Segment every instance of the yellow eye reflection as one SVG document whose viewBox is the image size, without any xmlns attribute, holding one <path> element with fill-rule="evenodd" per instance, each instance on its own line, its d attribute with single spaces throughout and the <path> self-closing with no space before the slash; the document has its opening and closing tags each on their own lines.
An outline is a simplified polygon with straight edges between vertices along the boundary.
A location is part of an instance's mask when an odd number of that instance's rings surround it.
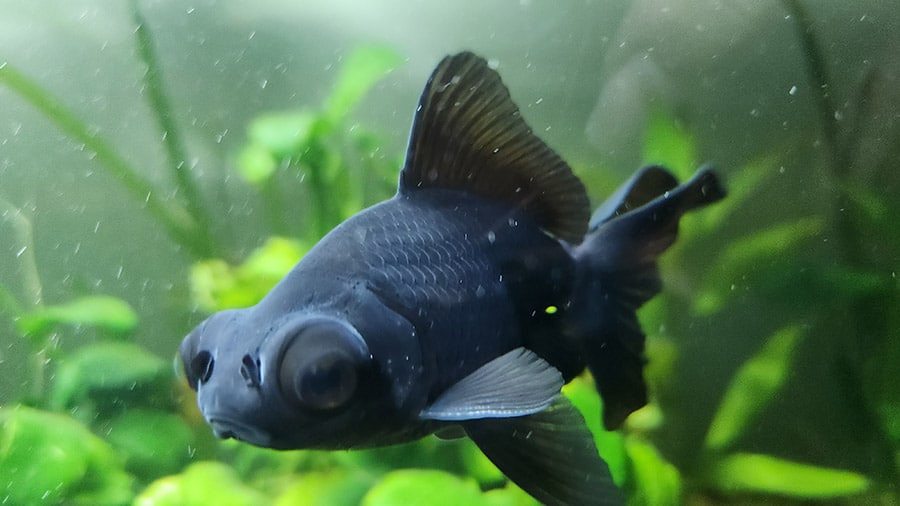
<svg viewBox="0 0 900 506">
<path fill-rule="evenodd" d="M 554 305 L 548 305 L 544 310 L 545 314 L 552 315 L 557 313 L 558 311 L 558 307 Z"/>
</svg>

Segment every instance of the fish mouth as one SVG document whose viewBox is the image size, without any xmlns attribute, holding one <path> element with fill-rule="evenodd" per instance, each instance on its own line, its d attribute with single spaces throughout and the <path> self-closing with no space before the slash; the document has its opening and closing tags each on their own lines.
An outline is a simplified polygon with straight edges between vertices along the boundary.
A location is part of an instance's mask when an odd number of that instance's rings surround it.
<svg viewBox="0 0 900 506">
<path fill-rule="evenodd" d="M 269 434 L 256 428 L 231 419 L 220 417 L 209 417 L 208 422 L 212 429 L 215 436 L 221 439 L 234 439 L 262 447 L 269 447 L 272 438 Z"/>
</svg>

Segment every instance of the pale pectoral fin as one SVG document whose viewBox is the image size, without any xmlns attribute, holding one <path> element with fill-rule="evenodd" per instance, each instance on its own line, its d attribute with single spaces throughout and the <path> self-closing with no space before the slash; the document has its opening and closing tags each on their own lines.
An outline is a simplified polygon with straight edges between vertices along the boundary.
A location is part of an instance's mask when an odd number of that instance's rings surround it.
<svg viewBox="0 0 900 506">
<path fill-rule="evenodd" d="M 542 503 L 551 506 L 624 505 L 624 498 L 612 480 L 608 467 L 599 455 L 590 432 L 581 415 L 564 396 L 560 395 L 550 408 L 528 416 L 513 418 L 472 420 L 461 423 L 469 436 L 492 462 L 511 480 Z"/>
<path fill-rule="evenodd" d="M 559 371 L 534 353 L 524 348 L 517 348 L 487 363 L 449 388 L 420 413 L 420 418 L 443 421 L 458 421 L 485 418 L 498 418 L 519 417 L 540 411 L 548 407 L 558 395 L 564 382 Z"/>
</svg>

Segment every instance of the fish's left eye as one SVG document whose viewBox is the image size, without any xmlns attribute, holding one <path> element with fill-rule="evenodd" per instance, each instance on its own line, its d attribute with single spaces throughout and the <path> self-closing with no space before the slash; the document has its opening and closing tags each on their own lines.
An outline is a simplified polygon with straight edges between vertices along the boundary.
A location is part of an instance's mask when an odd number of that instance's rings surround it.
<svg viewBox="0 0 900 506">
<path fill-rule="evenodd" d="M 317 410 L 324 410 L 337 408 L 349 400 L 355 392 L 358 380 L 355 365 L 352 360 L 340 353 L 326 353 L 308 365 L 302 370 L 289 372 L 287 367 L 282 368 L 288 377 L 282 379 L 282 388 L 288 388 L 291 394 L 304 405 Z"/>
<path fill-rule="evenodd" d="M 278 372 L 281 391 L 286 398 L 306 408 L 319 411 L 335 409 L 344 405 L 354 396 L 359 385 L 359 372 L 363 363 L 367 358 L 367 351 L 360 337 L 342 325 L 329 322 L 318 322 L 300 329 L 283 351 Z"/>
</svg>

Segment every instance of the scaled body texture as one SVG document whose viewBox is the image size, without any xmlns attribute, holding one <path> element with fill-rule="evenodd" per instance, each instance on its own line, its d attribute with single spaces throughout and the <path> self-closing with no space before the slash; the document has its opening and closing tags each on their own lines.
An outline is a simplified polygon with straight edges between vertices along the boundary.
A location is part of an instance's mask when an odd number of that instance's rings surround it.
<svg viewBox="0 0 900 506">
<path fill-rule="evenodd" d="M 706 169 L 681 186 L 664 168 L 643 168 L 591 216 L 585 188 L 563 160 L 530 131 L 496 72 L 471 52 L 446 57 L 432 73 L 418 106 L 396 197 L 358 213 L 332 231 L 256 306 L 214 314 L 182 341 L 181 353 L 189 383 L 197 390 L 199 407 L 217 435 L 268 447 L 341 449 L 386 445 L 413 440 L 444 429 L 461 428 L 509 478 L 542 502 L 554 505 L 619 504 L 623 501 L 579 413 L 558 393 L 564 383 L 589 368 L 605 403 L 604 422 L 611 429 L 647 401 L 642 374 L 644 338 L 635 315 L 636 309 L 660 290 L 655 259 L 674 242 L 681 215 L 725 196 L 714 174 Z"/>
</svg>

